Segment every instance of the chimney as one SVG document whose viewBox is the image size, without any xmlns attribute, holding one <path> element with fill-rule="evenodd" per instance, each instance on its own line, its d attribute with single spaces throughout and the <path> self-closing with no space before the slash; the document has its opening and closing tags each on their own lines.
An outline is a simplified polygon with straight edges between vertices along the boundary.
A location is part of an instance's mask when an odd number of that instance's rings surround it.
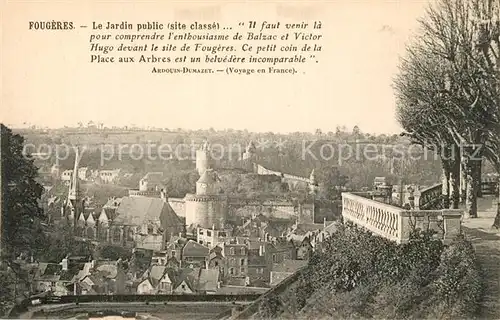
<svg viewBox="0 0 500 320">
<path fill-rule="evenodd" d="M 63 271 L 67 271 L 69 267 L 69 262 L 67 258 L 63 258 L 65 259 L 62 259 L 61 266 L 62 264 L 62 269 Z"/>
<path fill-rule="evenodd" d="M 259 250 L 259 256 L 264 256 L 265 251 L 265 247 L 264 245 L 260 245 Z"/>
</svg>

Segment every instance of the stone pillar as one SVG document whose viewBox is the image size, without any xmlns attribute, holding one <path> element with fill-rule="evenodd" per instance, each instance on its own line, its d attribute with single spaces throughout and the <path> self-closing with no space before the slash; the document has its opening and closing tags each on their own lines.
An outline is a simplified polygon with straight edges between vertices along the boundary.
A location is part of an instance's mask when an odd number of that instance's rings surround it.
<svg viewBox="0 0 500 320">
<path fill-rule="evenodd" d="M 414 210 L 419 210 L 419 207 L 421 194 L 420 189 L 419 191 L 418 186 L 413 194 L 414 198 Z"/>
<path fill-rule="evenodd" d="M 410 220 L 410 211 L 403 211 L 399 213 L 398 230 L 398 243 L 404 243 L 408 242 L 411 231 Z"/>
<path fill-rule="evenodd" d="M 441 210 L 443 218 L 444 236 L 444 243 L 446 244 L 450 243 L 453 239 L 461 233 L 461 220 L 463 215 L 463 211 L 459 210 L 445 209 L 446 210 Z"/>
</svg>

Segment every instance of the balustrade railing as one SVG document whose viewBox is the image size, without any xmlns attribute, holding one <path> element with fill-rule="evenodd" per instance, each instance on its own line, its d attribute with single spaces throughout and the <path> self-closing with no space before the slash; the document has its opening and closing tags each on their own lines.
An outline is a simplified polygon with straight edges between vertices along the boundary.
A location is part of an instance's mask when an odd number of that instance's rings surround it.
<svg viewBox="0 0 500 320">
<path fill-rule="evenodd" d="M 437 236 L 441 237 L 447 243 L 461 232 L 461 226 L 462 210 L 443 209 L 441 210 L 408 210 L 388 204 L 380 202 L 367 198 L 362 195 L 350 193 L 342 193 L 342 200 L 343 204 L 342 215 L 344 219 L 369 230 L 375 234 L 399 243 L 404 243 L 408 241 L 411 231 L 417 228 L 424 230 L 431 230 L 435 231 Z"/>
<path fill-rule="evenodd" d="M 442 183 L 440 183 L 420 190 L 419 209 L 424 210 L 432 208 L 434 209 L 441 208 L 442 204 Z"/>
<path fill-rule="evenodd" d="M 419 201 L 419 209 L 438 209 L 442 208 L 443 202 L 442 187 L 442 183 L 439 183 L 430 187 L 420 190 L 421 193 Z M 498 177 L 483 177 L 480 186 L 482 195 L 498 195 Z"/>
</svg>

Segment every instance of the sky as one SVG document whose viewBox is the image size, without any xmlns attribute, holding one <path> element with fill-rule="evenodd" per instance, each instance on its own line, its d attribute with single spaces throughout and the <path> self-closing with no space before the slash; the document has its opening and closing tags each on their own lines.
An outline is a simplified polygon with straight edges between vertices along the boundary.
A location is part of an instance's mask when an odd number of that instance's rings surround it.
<svg viewBox="0 0 500 320">
<path fill-rule="evenodd" d="M 2 102 L 0 106 L 0 122 L 16 127 L 28 124 L 51 127 L 75 126 L 79 122 L 102 122 L 106 127 L 131 125 L 166 128 L 204 129 L 211 128 L 220 129 L 231 128 L 259 132 L 334 131 L 337 126 L 352 128 L 355 124 L 365 133 L 397 133 L 402 131 L 395 118 L 395 100 L 391 84 L 406 43 L 418 26 L 417 21 L 424 13 L 428 2 L 415 0 L 259 1 L 130 1 L 126 0 L 78 1 L 24 1 L 9 0 L 3 2 L 1 11 L 2 31 Z M 312 63 L 299 67 L 300 72 L 295 75 L 230 75 L 224 74 L 202 75 L 171 75 L 151 73 L 151 65 L 90 64 L 89 38 L 92 31 L 88 28 L 77 28 L 71 31 L 47 30 L 29 30 L 29 21 L 47 21 L 51 20 L 73 21 L 77 26 L 107 21 L 118 22 L 125 20 L 131 23 L 150 21 L 173 22 L 214 21 L 236 27 L 239 21 L 272 21 L 293 22 L 322 20 L 322 50 L 317 56 L 318 63 Z"/>
</svg>

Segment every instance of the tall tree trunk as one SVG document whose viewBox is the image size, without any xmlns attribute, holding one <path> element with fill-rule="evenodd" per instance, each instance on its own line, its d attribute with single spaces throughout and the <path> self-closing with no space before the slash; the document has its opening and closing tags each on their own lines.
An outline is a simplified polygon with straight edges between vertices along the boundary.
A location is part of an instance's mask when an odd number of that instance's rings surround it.
<svg viewBox="0 0 500 320">
<path fill-rule="evenodd" d="M 465 152 L 466 184 L 466 191 L 465 216 L 468 218 L 477 218 L 477 197 L 478 181 L 477 177 L 478 165 L 482 164 L 477 147 L 474 145 L 463 146 L 463 151 Z"/>
<path fill-rule="evenodd" d="M 449 178 L 450 180 L 450 162 L 446 156 L 442 157 L 441 161 L 442 169 L 442 206 L 443 208 L 447 208 L 449 207 L 450 197 Z"/>
<path fill-rule="evenodd" d="M 464 204 L 466 199 L 466 186 L 467 166 L 467 162 L 465 157 L 462 153 L 460 156 L 460 203 Z"/>
<path fill-rule="evenodd" d="M 497 182 L 497 207 L 495 219 L 492 227 L 497 228 L 495 229 L 500 229 L 500 177 L 499 175 Z M 498 173 L 500 170 L 497 170 Z"/>
<path fill-rule="evenodd" d="M 478 198 L 482 198 L 483 197 L 482 190 L 482 161 L 481 159 L 481 164 L 478 164 L 477 167 L 477 173 L 476 171 L 477 177 L 478 188 L 477 191 L 477 196 Z"/>
<path fill-rule="evenodd" d="M 456 157 L 451 160 L 450 179 L 450 209 L 458 209 L 460 202 L 460 173 L 461 169 L 460 158 Z"/>
</svg>

